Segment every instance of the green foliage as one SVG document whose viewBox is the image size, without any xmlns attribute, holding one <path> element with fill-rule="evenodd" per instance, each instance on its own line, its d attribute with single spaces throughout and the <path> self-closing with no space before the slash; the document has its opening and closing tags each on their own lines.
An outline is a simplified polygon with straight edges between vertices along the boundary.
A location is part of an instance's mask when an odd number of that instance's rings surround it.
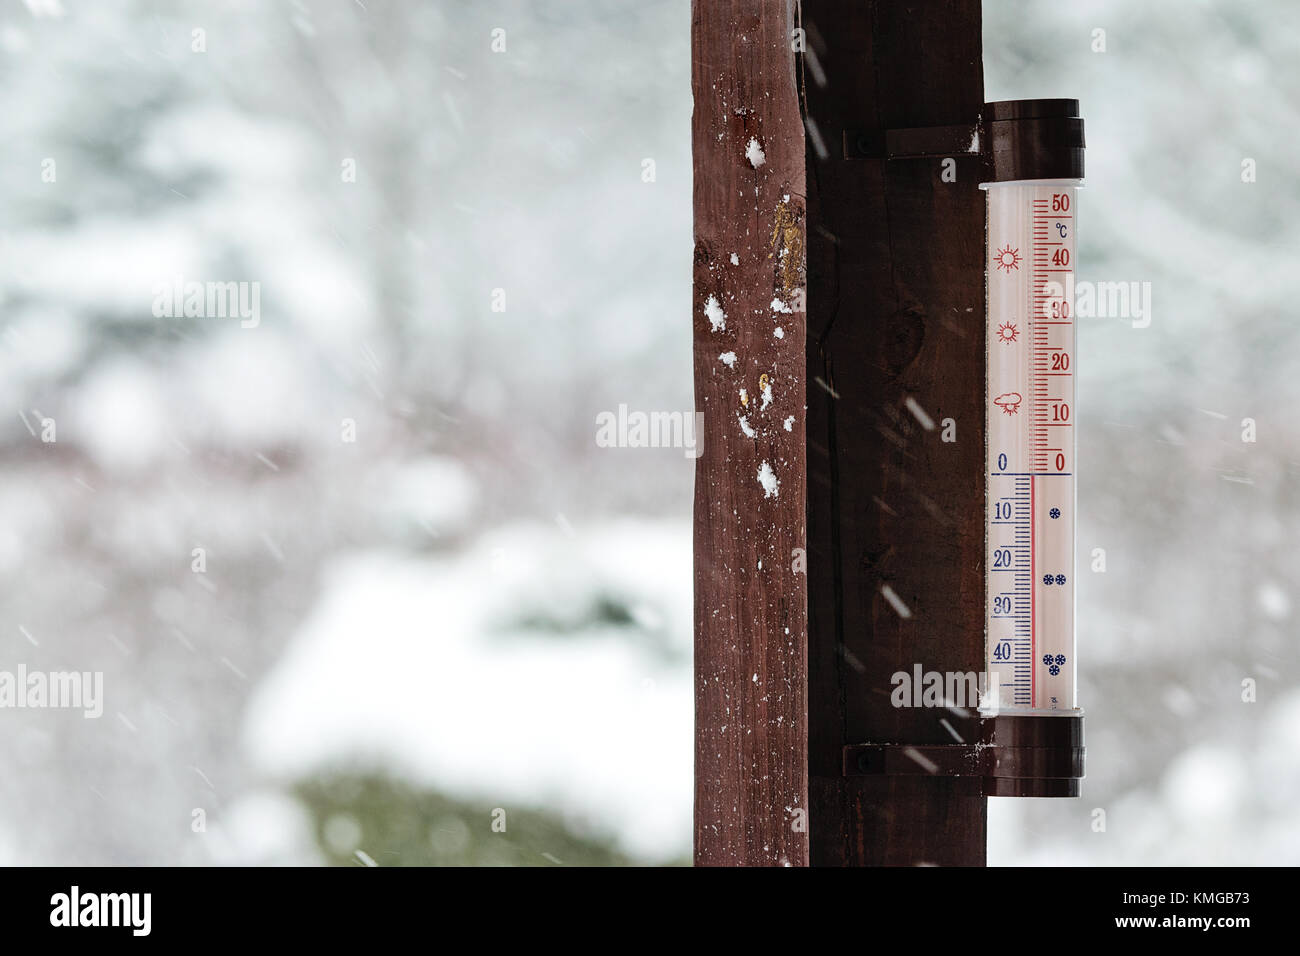
<svg viewBox="0 0 1300 956">
<path fill-rule="evenodd" d="M 381 866 L 618 866 L 635 864 L 599 834 L 579 834 L 553 813 L 508 805 L 502 808 L 487 802 L 466 802 L 379 775 L 343 773 L 301 783 L 295 792 L 311 812 L 316 840 L 323 856 L 331 865 L 365 865 L 355 851 L 360 850 Z M 494 819 L 500 818 L 504 810 L 505 832 L 494 831 Z M 354 842 L 343 838 L 359 834 Z"/>
</svg>

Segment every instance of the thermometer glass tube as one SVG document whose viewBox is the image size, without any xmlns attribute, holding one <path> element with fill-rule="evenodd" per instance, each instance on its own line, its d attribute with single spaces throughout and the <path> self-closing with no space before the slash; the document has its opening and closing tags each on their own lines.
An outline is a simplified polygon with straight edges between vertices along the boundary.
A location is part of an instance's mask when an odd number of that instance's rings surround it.
<svg viewBox="0 0 1300 956">
<path fill-rule="evenodd" d="M 1002 711 L 1076 712 L 1075 583 L 1075 400 L 1076 342 L 1073 300 L 1078 178 L 1001 181 L 982 184 L 987 196 L 987 361 L 986 428 L 987 482 L 986 706 Z"/>
</svg>

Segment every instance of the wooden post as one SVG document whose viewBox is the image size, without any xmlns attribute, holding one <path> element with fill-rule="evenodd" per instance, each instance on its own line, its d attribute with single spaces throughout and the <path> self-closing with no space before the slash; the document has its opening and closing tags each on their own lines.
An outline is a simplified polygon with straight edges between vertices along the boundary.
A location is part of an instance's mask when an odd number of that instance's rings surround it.
<svg viewBox="0 0 1300 956">
<path fill-rule="evenodd" d="M 983 101 L 979 0 L 841 2 L 768 0 L 695 1 L 692 22 L 696 226 L 694 324 L 697 407 L 706 417 L 696 490 L 696 862 L 703 864 L 967 864 L 984 863 L 985 799 L 971 777 L 847 775 L 843 748 L 863 743 L 938 744 L 978 739 L 973 715 L 890 705 L 891 675 L 914 669 L 979 673 L 983 666 L 983 202 L 979 155 L 970 152 Z M 945 157 L 954 160 L 955 182 L 941 178 Z M 938 144 L 952 152 L 916 159 Z"/>
<path fill-rule="evenodd" d="M 804 136 L 797 98 L 792 5 L 785 0 L 695 0 L 692 7 L 693 121 L 695 228 L 693 329 L 697 411 L 704 413 L 704 450 L 697 463 L 695 498 L 695 860 L 701 865 L 804 865 L 808 864 L 806 682 L 807 599 L 802 557 L 805 524 L 804 259 Z"/>
<path fill-rule="evenodd" d="M 857 743 L 941 744 L 979 739 L 973 720 L 936 708 L 892 707 L 891 676 L 899 671 L 982 672 L 984 647 L 983 444 L 984 335 L 984 202 L 978 154 L 886 159 L 892 131 L 924 129 L 958 131 L 956 150 L 970 146 L 983 104 L 980 0 L 851 3 L 805 0 L 801 11 L 810 42 L 802 81 L 809 129 L 808 431 L 810 640 L 809 647 L 811 862 L 815 865 L 922 864 L 984 865 L 986 803 L 975 780 L 940 777 L 843 776 L 842 746 Z M 955 182 L 944 182 L 943 159 L 954 160 Z"/>
</svg>

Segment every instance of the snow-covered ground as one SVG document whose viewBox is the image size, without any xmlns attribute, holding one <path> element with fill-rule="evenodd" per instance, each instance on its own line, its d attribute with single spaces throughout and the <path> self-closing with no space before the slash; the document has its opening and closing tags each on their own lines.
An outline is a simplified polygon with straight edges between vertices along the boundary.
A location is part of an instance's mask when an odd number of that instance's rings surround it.
<svg viewBox="0 0 1300 956">
<path fill-rule="evenodd" d="M 488 799 L 495 807 L 540 806 L 558 810 L 582 830 L 610 834 L 632 855 L 650 861 L 680 858 L 691 851 L 692 698 L 690 677 L 692 568 L 689 524 L 627 520 L 585 529 L 520 523 L 489 531 L 458 555 L 422 558 L 380 551 L 344 555 L 332 561 L 323 581 L 321 598 L 251 702 L 243 734 L 255 763 L 265 774 L 287 783 L 351 762 L 419 781 L 453 795 Z M 601 620 L 605 605 L 621 610 L 617 621 Z"/>
</svg>

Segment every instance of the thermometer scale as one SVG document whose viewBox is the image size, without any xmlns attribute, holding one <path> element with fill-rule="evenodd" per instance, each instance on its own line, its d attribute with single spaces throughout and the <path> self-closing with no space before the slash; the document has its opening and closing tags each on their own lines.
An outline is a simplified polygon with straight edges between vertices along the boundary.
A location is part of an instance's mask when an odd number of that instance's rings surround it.
<svg viewBox="0 0 1300 956">
<path fill-rule="evenodd" d="M 1071 308 L 1077 180 L 995 183 L 987 186 L 989 254 L 987 344 L 988 366 L 986 539 L 989 547 L 987 609 L 988 674 L 997 673 L 998 708 L 1073 709 L 1075 705 L 1074 590 L 1075 451 L 1074 428 L 1075 326 Z"/>
<path fill-rule="evenodd" d="M 991 177 L 981 185 L 987 196 L 986 421 L 986 711 L 1077 717 L 1075 619 L 1075 421 L 1076 332 L 1073 299 L 1078 189 L 1082 182 L 1082 125 L 1076 100 L 1028 100 L 986 104 L 986 128 L 990 131 Z"/>
</svg>

